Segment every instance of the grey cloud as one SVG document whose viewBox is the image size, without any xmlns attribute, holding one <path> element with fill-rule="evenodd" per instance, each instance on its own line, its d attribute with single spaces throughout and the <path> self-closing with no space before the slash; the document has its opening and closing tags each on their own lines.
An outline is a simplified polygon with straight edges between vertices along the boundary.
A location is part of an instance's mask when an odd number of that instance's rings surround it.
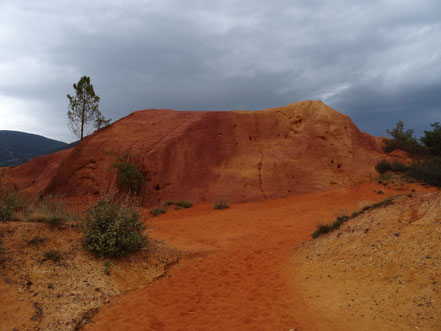
<svg viewBox="0 0 441 331">
<path fill-rule="evenodd" d="M 14 1 L 8 0 L 0 9 L 9 8 L 18 19 L 26 18 L 28 23 L 10 22 L 18 42 L 7 38 L 0 45 L 8 45 L 9 50 L 0 56 L 0 95 L 39 102 L 47 105 L 44 115 L 49 117 L 44 122 L 41 118 L 41 134 L 56 135 L 57 139 L 72 140 L 60 123 L 66 122 L 67 93 L 72 93 L 72 84 L 83 75 L 89 75 L 101 100 L 101 108 L 106 116 L 117 119 L 137 109 L 154 108 L 168 108 L 193 110 L 264 109 L 306 99 L 322 99 L 331 106 L 351 116 L 361 129 L 376 135 L 382 135 L 399 120 L 404 120 L 420 132 L 441 115 L 439 94 L 441 67 L 441 25 L 439 21 L 440 1 L 318 1 L 258 1 L 254 0 L 202 1 L 91 1 L 86 4 L 73 4 L 69 1 L 23 2 L 18 10 Z M 22 113 L 33 116 L 29 110 L 23 109 Z M 28 64 L 19 66 L 16 58 Z M 2 80 L 3 72 L 12 78 Z M 10 66 L 1 66 L 2 61 Z"/>
</svg>

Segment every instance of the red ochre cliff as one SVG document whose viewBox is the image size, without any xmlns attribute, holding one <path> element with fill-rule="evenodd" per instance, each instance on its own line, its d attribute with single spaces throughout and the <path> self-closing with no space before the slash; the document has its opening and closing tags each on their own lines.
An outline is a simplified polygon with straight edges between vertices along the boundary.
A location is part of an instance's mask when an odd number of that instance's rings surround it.
<svg viewBox="0 0 441 331">
<path fill-rule="evenodd" d="M 229 202 L 241 202 L 256 201 L 325 190 L 338 186 L 351 186 L 375 177 L 374 167 L 381 155 L 381 140 L 359 131 L 349 117 L 338 112 L 319 101 L 303 101 L 286 106 L 259 111 L 177 111 L 160 109 L 137 111 L 84 139 L 76 148 L 35 159 L 23 165 L 3 171 L 6 181 L 13 182 L 20 189 L 74 196 L 110 191 L 116 187 L 117 171 L 111 166 L 115 161 L 115 153 L 124 154 L 128 152 L 134 155 L 133 161 L 144 176 L 146 183 L 140 193 L 142 205 L 152 205 L 168 199 L 185 199 L 193 201 L 217 201 L 221 195 Z"/>
</svg>

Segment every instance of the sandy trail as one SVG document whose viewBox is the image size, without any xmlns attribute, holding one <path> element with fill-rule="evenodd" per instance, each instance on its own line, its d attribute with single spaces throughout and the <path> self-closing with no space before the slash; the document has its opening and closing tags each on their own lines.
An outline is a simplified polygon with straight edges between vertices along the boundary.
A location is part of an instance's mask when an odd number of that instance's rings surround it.
<svg viewBox="0 0 441 331">
<path fill-rule="evenodd" d="M 154 224 L 151 236 L 156 239 L 164 240 L 168 245 L 184 251 L 203 253 L 198 257 L 185 259 L 170 270 L 169 274 L 150 287 L 132 292 L 122 297 L 116 298 L 109 306 L 103 307 L 86 330 L 309 330 L 338 329 L 334 321 L 327 321 L 306 305 L 298 289 L 301 284 L 296 284 L 289 264 L 294 249 L 302 242 L 310 239 L 310 235 L 319 221 L 331 221 L 344 210 L 348 213 L 360 209 L 360 201 L 378 202 L 394 194 L 403 194 L 407 191 L 397 191 L 368 183 L 351 189 L 340 189 L 324 192 L 301 195 L 264 202 L 234 205 L 229 209 L 221 211 L 214 210 L 210 204 L 199 204 L 188 210 L 173 211 L 158 218 Z M 386 193 L 381 195 L 372 191 L 381 189 Z"/>
</svg>

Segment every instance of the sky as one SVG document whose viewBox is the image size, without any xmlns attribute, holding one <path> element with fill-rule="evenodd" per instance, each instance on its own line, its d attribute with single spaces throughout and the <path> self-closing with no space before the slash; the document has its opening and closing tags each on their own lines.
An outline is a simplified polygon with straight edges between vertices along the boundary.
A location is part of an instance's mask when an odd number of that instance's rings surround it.
<svg viewBox="0 0 441 331">
<path fill-rule="evenodd" d="M 136 110 L 154 108 L 165 108 L 181 110 L 258 110 L 285 105 L 302 100 L 321 100 L 333 108 L 349 116 L 361 130 L 382 137 L 401 120 L 419 136 L 435 122 L 441 120 L 441 0 L 336 0 L 332 1 L 316 0 L 107 0 L 70 1 L 60 0 L 1 0 L 0 5 L 0 130 L 25 131 L 68 142 L 77 140 L 67 127 L 68 94 L 75 94 L 72 85 L 85 75 L 90 77 L 96 93 L 101 98 L 99 106 L 105 117 L 116 120 Z"/>
</svg>

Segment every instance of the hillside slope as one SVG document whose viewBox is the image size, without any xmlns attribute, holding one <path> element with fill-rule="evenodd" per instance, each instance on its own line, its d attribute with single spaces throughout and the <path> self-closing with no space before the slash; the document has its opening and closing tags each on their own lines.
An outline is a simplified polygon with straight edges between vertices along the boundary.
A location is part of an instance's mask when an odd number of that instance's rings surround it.
<svg viewBox="0 0 441 331">
<path fill-rule="evenodd" d="M 147 182 L 140 194 L 143 205 L 151 205 L 167 199 L 187 199 L 195 201 L 215 201 L 221 194 L 230 202 L 256 201 L 302 193 L 326 190 L 334 186 L 350 186 L 375 177 L 374 165 L 382 154 L 379 140 L 359 131 L 350 118 L 332 109 L 319 101 L 303 101 L 283 107 L 259 111 L 233 111 L 201 112 L 162 110 L 151 110 L 137 111 L 84 139 L 59 165 L 53 166 L 52 178 L 47 185 L 36 185 L 46 191 L 62 194 L 66 196 L 90 194 L 112 190 L 116 185 L 117 175 L 112 166 L 116 157 L 111 152 L 122 154 L 129 152 L 135 155 L 134 161 Z M 19 183 L 22 189 L 27 187 L 18 173 L 24 170 L 14 169 L 6 173 L 9 179 Z"/>
<path fill-rule="evenodd" d="M 18 165 L 26 162 L 36 157 L 51 153 L 55 150 L 60 150 L 68 145 L 63 142 L 51 139 L 38 135 L 18 131 L 0 130 L 0 167 Z"/>
<path fill-rule="evenodd" d="M 292 265 L 293 283 L 297 284 L 305 299 L 305 304 L 318 312 L 324 320 L 332 321 L 339 325 L 339 330 L 441 330 L 441 252 L 440 248 L 441 232 L 441 193 L 437 192 L 398 198 L 394 199 L 392 205 L 369 212 L 347 222 L 337 231 L 306 243 L 296 252 Z"/>
</svg>

